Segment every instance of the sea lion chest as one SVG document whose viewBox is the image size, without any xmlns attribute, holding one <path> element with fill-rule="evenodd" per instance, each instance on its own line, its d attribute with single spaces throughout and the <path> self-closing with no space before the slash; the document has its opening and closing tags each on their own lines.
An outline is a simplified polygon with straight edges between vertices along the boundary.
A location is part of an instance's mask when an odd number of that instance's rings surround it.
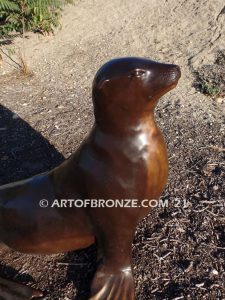
<svg viewBox="0 0 225 300">
<path fill-rule="evenodd" d="M 133 199 L 158 198 L 165 184 L 167 177 L 167 159 L 166 148 L 160 131 L 158 130 L 139 131 L 130 135 L 120 136 L 115 136 L 103 133 L 97 130 L 92 133 L 87 141 L 83 146 L 79 160 L 79 166 L 84 176 L 86 185 L 89 192 L 89 197 L 108 199 Z"/>
</svg>

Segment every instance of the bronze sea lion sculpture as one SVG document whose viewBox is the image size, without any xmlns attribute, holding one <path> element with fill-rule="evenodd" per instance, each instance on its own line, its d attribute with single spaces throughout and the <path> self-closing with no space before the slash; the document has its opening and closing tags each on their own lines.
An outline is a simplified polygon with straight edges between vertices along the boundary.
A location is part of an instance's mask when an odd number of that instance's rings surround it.
<svg viewBox="0 0 225 300">
<path fill-rule="evenodd" d="M 180 69 L 177 65 L 159 63 L 143 58 L 129 57 L 112 60 L 102 66 L 95 76 L 93 84 L 93 99 L 95 119 L 95 123 L 90 134 L 75 153 L 58 167 L 49 172 L 35 176 L 30 179 L 6 185 L 0 187 L 0 241 L 17 251 L 28 253 L 36 253 L 40 254 L 64 252 L 87 247 L 97 240 L 98 251 L 101 258 L 91 286 L 90 300 L 135 300 L 132 270 L 132 242 L 137 224 L 148 214 L 150 207 L 145 207 L 141 205 L 143 199 L 159 199 L 167 180 L 168 167 L 166 147 L 161 133 L 155 122 L 154 111 L 159 98 L 176 86 L 180 76 Z M 52 205 L 56 199 L 96 199 L 98 204 L 99 200 L 136 199 L 138 205 L 134 207 L 121 206 L 109 207 L 102 206 L 96 207 L 89 205 L 85 207 L 66 206 L 60 207 Z M 25 286 L 20 295 L 17 287 L 8 281 L 0 281 L 0 287 L 5 286 L 5 299 L 29 299 L 42 294 Z M 18 293 L 22 298 L 14 298 L 9 294 Z M 41 203 L 48 203 L 48 207 L 42 208 Z"/>
</svg>

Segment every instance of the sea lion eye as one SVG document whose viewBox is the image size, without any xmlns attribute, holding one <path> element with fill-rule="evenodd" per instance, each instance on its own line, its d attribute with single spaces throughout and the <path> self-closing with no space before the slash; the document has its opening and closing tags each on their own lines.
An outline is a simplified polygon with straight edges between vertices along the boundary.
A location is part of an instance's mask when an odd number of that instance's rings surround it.
<svg viewBox="0 0 225 300">
<path fill-rule="evenodd" d="M 147 72 L 145 71 L 140 69 L 136 69 L 134 70 L 130 73 L 130 77 L 140 77 Z"/>
</svg>

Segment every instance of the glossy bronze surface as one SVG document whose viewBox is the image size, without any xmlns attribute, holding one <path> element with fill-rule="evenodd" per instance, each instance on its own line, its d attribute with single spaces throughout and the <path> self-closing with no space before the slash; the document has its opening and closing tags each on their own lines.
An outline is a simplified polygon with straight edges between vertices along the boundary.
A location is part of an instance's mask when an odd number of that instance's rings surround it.
<svg viewBox="0 0 225 300">
<path fill-rule="evenodd" d="M 150 207 L 141 206 L 143 199 L 159 199 L 167 180 L 168 167 L 166 147 L 162 135 L 155 122 L 154 109 L 160 97 L 175 87 L 180 77 L 180 69 L 177 65 L 164 64 L 141 58 L 121 58 L 109 61 L 97 72 L 93 84 L 93 95 L 94 111 L 96 120 L 92 130 L 87 138 L 73 155 L 58 167 L 47 173 L 41 174 L 27 180 L 6 185 L 0 187 L 0 241 L 17 251 L 28 253 L 58 253 L 87 247 L 97 239 L 100 260 L 99 265 L 92 283 L 90 299 L 95 300 L 130 300 L 135 299 L 132 269 L 132 243 L 136 227 L 139 221 L 148 214 Z M 55 199 L 98 199 L 123 199 L 137 199 L 138 207 L 51 207 Z M 40 207 L 40 199 L 48 199 L 48 207 L 44 208 Z M 29 296 L 23 299 L 30 299 Z"/>
</svg>

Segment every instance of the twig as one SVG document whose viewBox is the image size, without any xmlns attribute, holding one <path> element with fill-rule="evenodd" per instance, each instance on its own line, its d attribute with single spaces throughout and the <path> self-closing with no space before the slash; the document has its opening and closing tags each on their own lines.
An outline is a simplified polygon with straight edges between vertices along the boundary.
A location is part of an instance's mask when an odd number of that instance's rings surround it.
<svg viewBox="0 0 225 300">
<path fill-rule="evenodd" d="M 18 69 L 21 69 L 21 65 L 15 61 L 12 57 L 5 52 L 4 53 L 3 49 L 0 49 L 1 52 L 12 61 L 20 68 Z"/>
<path fill-rule="evenodd" d="M 59 265 L 68 266 L 84 266 L 88 264 L 83 263 L 68 263 L 58 262 L 55 264 Z"/>
</svg>

